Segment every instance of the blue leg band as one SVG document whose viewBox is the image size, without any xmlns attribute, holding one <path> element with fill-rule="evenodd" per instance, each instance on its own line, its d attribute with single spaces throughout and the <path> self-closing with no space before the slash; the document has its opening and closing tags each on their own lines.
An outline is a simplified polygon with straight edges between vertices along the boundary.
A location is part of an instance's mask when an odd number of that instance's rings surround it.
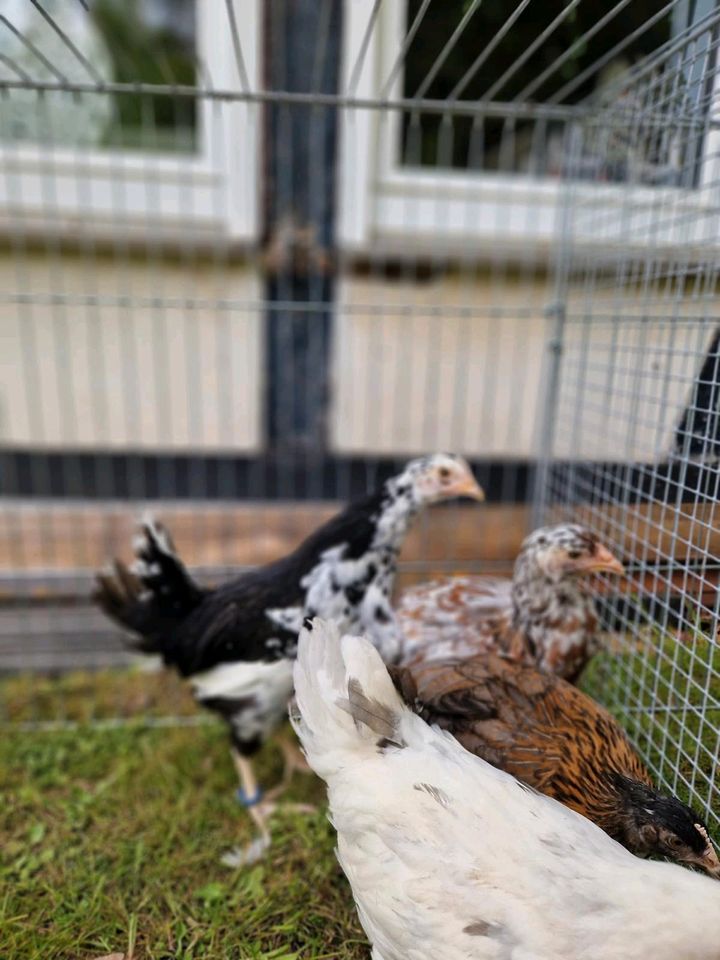
<svg viewBox="0 0 720 960">
<path fill-rule="evenodd" d="M 248 796 L 243 788 L 239 787 L 236 792 L 236 798 L 241 805 L 247 808 L 253 807 L 261 802 L 263 796 L 263 792 L 262 788 L 258 787 L 255 794 L 251 796 Z"/>
</svg>

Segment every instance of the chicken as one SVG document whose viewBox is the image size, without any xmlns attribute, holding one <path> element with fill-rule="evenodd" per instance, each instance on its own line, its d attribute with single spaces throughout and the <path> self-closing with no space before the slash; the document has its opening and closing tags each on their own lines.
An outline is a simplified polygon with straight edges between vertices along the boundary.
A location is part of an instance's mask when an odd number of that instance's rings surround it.
<svg viewBox="0 0 720 960">
<path fill-rule="evenodd" d="M 700 867 L 715 876 L 720 875 L 720 862 L 702 818 L 675 797 L 666 797 L 656 790 L 649 775 L 617 721 L 590 697 L 555 675 L 489 653 L 466 660 L 417 662 L 391 672 L 402 697 L 427 721 L 451 733 L 467 750 L 586 816 L 632 852 L 641 856 L 662 856 Z"/>
<path fill-rule="evenodd" d="M 398 605 L 397 617 L 405 638 L 402 660 L 409 663 L 421 656 L 427 658 L 467 657 L 492 650 L 521 658 L 529 648 L 532 659 L 542 667 L 572 681 L 576 679 L 596 649 L 597 618 L 592 598 L 584 589 L 580 578 L 595 572 L 624 573 L 622 565 L 589 529 L 575 524 L 561 524 L 538 529 L 525 539 L 516 561 L 512 580 L 483 576 L 458 576 L 421 584 L 404 592 Z"/>
<path fill-rule="evenodd" d="M 248 854 L 254 858 L 270 843 L 267 821 L 273 807 L 263 797 L 249 759 L 286 717 L 288 700 L 292 691 L 292 663 L 303 616 L 319 614 L 336 620 L 347 630 L 366 631 L 389 662 L 397 657 L 400 635 L 390 601 L 399 550 L 411 521 L 422 506 L 463 495 L 482 501 L 483 494 L 466 462 L 455 456 L 438 454 L 414 460 L 367 498 L 354 503 L 309 536 L 292 554 L 254 571 L 248 572 L 215 589 L 204 589 L 194 582 L 178 556 L 168 534 L 158 525 L 147 523 L 136 549 L 136 562 L 131 570 L 116 560 L 114 573 L 100 573 L 94 598 L 107 615 L 133 634 L 131 645 L 142 652 L 161 655 L 163 660 L 191 682 L 197 701 L 221 715 L 230 727 L 233 757 L 241 783 L 239 799 L 248 807 L 260 831 L 260 842 Z"/>
<path fill-rule="evenodd" d="M 720 955 L 720 883 L 673 864 L 639 859 L 582 816 L 469 753 L 448 733 L 431 727 L 402 703 L 375 648 L 364 638 L 339 637 L 337 629 L 316 619 L 301 635 L 295 671 L 296 705 L 290 714 L 310 765 L 327 783 L 331 817 L 337 833 L 337 856 L 352 888 L 362 925 L 372 944 L 372 960 L 681 960 L 717 960 Z"/>
</svg>

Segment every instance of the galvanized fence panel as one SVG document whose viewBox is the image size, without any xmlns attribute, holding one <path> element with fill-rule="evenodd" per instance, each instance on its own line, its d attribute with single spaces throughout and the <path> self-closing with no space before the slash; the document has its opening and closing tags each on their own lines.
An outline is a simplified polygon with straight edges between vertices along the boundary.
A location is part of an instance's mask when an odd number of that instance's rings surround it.
<svg viewBox="0 0 720 960">
<path fill-rule="evenodd" d="M 448 448 L 468 455 L 490 497 L 486 510 L 445 509 L 423 519 L 403 561 L 404 582 L 446 569 L 506 571 L 530 521 L 581 517 L 609 539 L 629 564 L 627 586 L 598 594 L 611 638 L 589 677 L 592 691 L 618 713 L 661 781 L 711 809 L 718 739 L 717 589 L 718 385 L 718 117 L 715 87 L 719 16 L 713 4 L 664 3 L 516 4 L 510 12 L 475 2 L 216 2 L 164 4 L 163 37 L 150 21 L 107 29 L 115 0 L 71 4 L 14 0 L 0 18 L 0 495 L 0 671 L 14 673 L 0 709 L 14 723 L 114 721 L 129 713 L 196 723 L 191 706 L 166 677 L 144 694 L 136 674 L 90 675 L 84 670 L 128 663 L 120 637 L 87 602 L 93 571 L 115 553 L 128 554 L 134 520 L 148 507 L 166 520 L 191 568 L 210 583 L 285 551 L 341 501 L 369 489 L 415 453 Z M 84 668 L 50 681 L 47 673 Z"/>
<path fill-rule="evenodd" d="M 717 506 L 720 475 L 718 402 L 720 325 L 717 301 L 719 214 L 716 68 L 718 13 L 712 8 L 629 77 L 621 77 L 592 115 L 576 126 L 568 162 L 569 184 L 560 270 L 565 279 L 558 337 L 558 360 L 538 513 L 543 519 L 572 518 L 588 523 L 626 560 L 629 575 L 624 588 L 612 595 L 597 589 L 608 632 L 607 650 L 594 662 L 585 681 L 589 689 L 620 717 L 660 783 L 689 799 L 716 824 L 718 820 L 716 776 L 720 728 L 720 662 L 717 656 L 719 555 Z M 628 187 L 619 191 L 614 181 L 620 175 Z"/>
</svg>

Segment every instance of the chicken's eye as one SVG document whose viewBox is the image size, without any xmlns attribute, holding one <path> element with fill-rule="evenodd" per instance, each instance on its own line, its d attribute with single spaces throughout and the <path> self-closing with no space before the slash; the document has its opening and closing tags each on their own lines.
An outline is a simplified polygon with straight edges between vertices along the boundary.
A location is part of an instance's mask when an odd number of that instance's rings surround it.
<svg viewBox="0 0 720 960">
<path fill-rule="evenodd" d="M 442 482 L 446 482 L 450 479 L 450 471 L 447 467 L 442 467 L 439 471 L 439 476 Z"/>
<path fill-rule="evenodd" d="M 679 848 L 682 844 L 681 839 L 676 835 L 672 835 L 667 838 L 667 842 L 669 846 L 673 849 Z"/>
<path fill-rule="evenodd" d="M 579 559 L 583 553 L 579 550 L 569 550 L 568 555 L 569 559 L 574 560 Z"/>
</svg>

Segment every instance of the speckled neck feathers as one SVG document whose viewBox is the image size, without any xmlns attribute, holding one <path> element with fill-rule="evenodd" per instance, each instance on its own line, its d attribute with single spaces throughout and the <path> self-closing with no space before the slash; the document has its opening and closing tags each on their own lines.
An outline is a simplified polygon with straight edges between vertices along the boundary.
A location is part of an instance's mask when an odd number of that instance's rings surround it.
<svg viewBox="0 0 720 960">
<path fill-rule="evenodd" d="M 540 666 L 553 672 L 560 672 L 568 679 L 574 679 L 586 661 L 590 651 L 587 649 L 588 637 L 594 630 L 597 619 L 592 598 L 585 593 L 580 581 L 570 576 L 557 580 L 550 579 L 539 567 L 534 549 L 531 545 L 519 554 L 514 569 L 512 593 L 513 605 L 513 627 L 526 638 L 532 656 Z M 557 671 L 554 660 L 561 657 L 571 665 L 561 671 Z M 577 672 L 572 665 L 574 651 L 577 651 Z"/>
<path fill-rule="evenodd" d="M 301 581 L 305 594 L 303 611 L 294 611 L 293 616 L 313 617 L 319 615 L 337 622 L 344 632 L 368 635 L 388 663 L 397 659 L 400 649 L 401 635 L 390 600 L 393 588 L 398 554 L 409 526 L 419 507 L 411 477 L 407 471 L 398 477 L 390 479 L 379 492 L 359 505 L 352 506 L 326 531 L 319 554 Z"/>
<path fill-rule="evenodd" d="M 398 553 L 410 525 L 420 508 L 411 479 L 406 472 L 399 476 L 392 478 L 385 483 L 375 524 L 376 528 L 371 547 L 377 549 L 390 549 Z"/>
</svg>

